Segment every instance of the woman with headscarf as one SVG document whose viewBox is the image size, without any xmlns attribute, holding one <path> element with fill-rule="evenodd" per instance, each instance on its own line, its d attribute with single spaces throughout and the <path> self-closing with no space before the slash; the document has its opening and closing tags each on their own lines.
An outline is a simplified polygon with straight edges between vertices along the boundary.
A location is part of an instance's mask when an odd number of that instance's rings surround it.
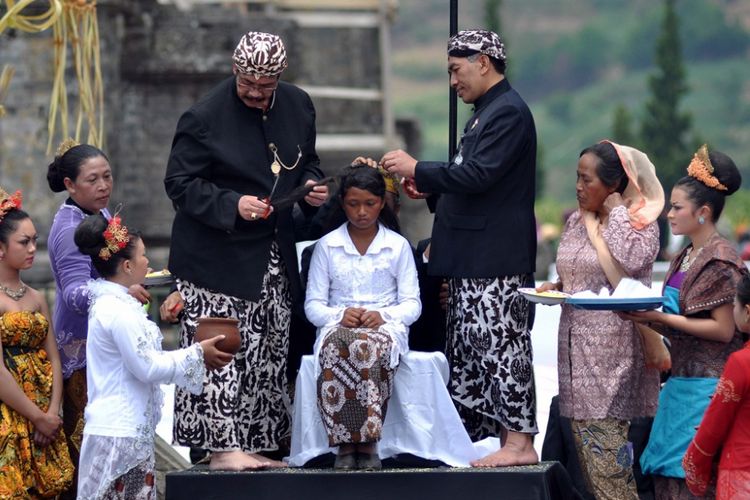
<svg viewBox="0 0 750 500">
<path fill-rule="evenodd" d="M 663 333 L 671 341 L 672 372 L 659 397 L 659 406 L 648 445 L 641 459 L 643 472 L 653 474 L 657 499 L 680 499 L 697 498 L 687 490 L 682 460 L 713 394 L 729 356 L 742 347 L 742 336 L 733 319 L 733 302 L 739 281 L 747 271 L 733 244 L 718 234 L 716 226 L 727 197 L 741 186 L 741 175 L 731 158 L 717 151 L 709 152 L 705 144 L 695 154 L 688 168 L 688 175 L 678 180 L 672 190 L 668 217 L 673 234 L 686 236 L 691 242 L 672 261 L 664 283 L 664 294 L 667 299 L 662 311 L 637 312 L 622 314 L 623 318 L 649 324 Z"/>
<path fill-rule="evenodd" d="M 573 309 L 572 305 L 563 304 L 559 329 L 558 352 L 558 372 L 561 415 L 570 418 L 579 461 L 588 486 L 598 499 L 638 498 L 633 472 L 632 448 L 627 439 L 630 420 L 637 417 L 654 415 L 659 388 L 658 370 L 647 368 L 641 336 L 634 323 L 620 319 L 614 312 Z M 582 150 L 578 163 L 576 189 L 579 209 L 568 218 L 559 246 L 556 263 L 560 280 L 556 283 L 544 283 L 538 291 L 556 289 L 570 294 L 586 290 L 614 289 L 622 277 L 626 276 L 650 286 L 653 263 L 659 248 L 657 218 L 663 206 L 664 195 L 648 157 L 636 149 L 604 141 Z"/>
</svg>

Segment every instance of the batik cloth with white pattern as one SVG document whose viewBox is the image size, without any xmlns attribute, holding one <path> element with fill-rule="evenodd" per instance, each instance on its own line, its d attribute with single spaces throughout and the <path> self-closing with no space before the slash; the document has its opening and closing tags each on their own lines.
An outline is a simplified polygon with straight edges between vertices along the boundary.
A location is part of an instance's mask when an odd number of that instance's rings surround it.
<svg viewBox="0 0 750 500">
<path fill-rule="evenodd" d="M 451 366 L 450 391 L 470 436 L 474 440 L 500 435 L 502 429 L 529 434 L 537 433 L 535 396 L 530 329 L 531 304 L 517 291 L 519 287 L 528 286 L 529 276 L 518 275 L 499 278 L 452 278 L 448 281 L 449 291 L 447 310 L 447 338 L 446 355 Z"/>
<path fill-rule="evenodd" d="M 180 346 L 189 346 L 193 341 L 199 317 L 233 317 L 239 320 L 241 345 L 232 362 L 221 369 L 209 372 L 206 377 L 202 394 L 192 394 L 179 389 L 175 391 L 174 440 L 177 444 L 217 451 L 241 450 L 250 453 L 276 450 L 289 438 L 291 405 L 287 387 L 286 371 L 291 313 L 291 293 L 285 268 L 276 243 L 272 243 L 267 271 L 264 276 L 260 301 L 255 302 L 237 298 L 203 288 L 183 280 L 177 286 L 186 303 L 180 336 Z"/>
</svg>

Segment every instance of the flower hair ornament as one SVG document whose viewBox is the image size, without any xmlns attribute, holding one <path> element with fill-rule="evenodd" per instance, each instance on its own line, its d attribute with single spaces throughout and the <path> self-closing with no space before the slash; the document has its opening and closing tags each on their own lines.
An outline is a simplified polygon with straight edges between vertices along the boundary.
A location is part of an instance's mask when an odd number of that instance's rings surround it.
<svg viewBox="0 0 750 500">
<path fill-rule="evenodd" d="M 386 187 L 386 191 L 398 195 L 399 191 L 398 186 L 399 186 L 399 182 L 396 176 L 383 168 L 382 166 L 378 165 L 378 171 L 382 176 L 385 182 Z"/>
<path fill-rule="evenodd" d="M 105 247 L 102 248 L 98 254 L 101 259 L 105 261 L 109 260 L 114 254 L 125 248 L 130 240 L 130 236 L 127 227 L 122 224 L 119 215 L 115 214 L 110 220 L 103 234 L 105 242 Z"/>
<path fill-rule="evenodd" d="M 714 169 L 710 161 L 708 149 L 705 143 L 696 152 L 687 169 L 688 175 L 696 179 L 708 187 L 722 191 L 728 191 L 728 187 L 724 185 L 713 175 Z"/>
<path fill-rule="evenodd" d="M 0 187 L 0 223 L 4 218 L 8 212 L 14 209 L 21 209 L 22 203 L 22 194 L 20 190 L 18 190 L 12 195 L 8 194 L 4 189 Z"/>
</svg>

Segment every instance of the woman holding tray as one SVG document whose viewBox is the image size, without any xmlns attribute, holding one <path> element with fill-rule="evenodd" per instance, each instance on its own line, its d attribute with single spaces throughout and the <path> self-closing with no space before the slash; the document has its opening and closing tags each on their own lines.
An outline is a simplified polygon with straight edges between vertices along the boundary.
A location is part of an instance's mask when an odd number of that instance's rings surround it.
<svg viewBox="0 0 750 500">
<path fill-rule="evenodd" d="M 742 185 L 740 173 L 731 158 L 717 151 L 709 152 L 705 144 L 695 154 L 687 169 L 688 175 L 680 179 L 672 189 L 668 218 L 673 234 L 686 236 L 691 242 L 671 263 L 664 285 L 665 304 L 663 310 L 623 314 L 623 318 L 649 324 L 664 334 L 671 342 L 672 372 L 659 397 L 659 407 L 648 445 L 641 459 L 643 471 L 654 475 L 657 498 L 695 498 L 686 488 L 682 458 L 708 405 L 729 355 L 742 347 L 742 335 L 736 328 L 733 318 L 733 304 L 738 282 L 747 271 L 733 244 L 718 234 L 716 226 L 726 199 Z"/>
<path fill-rule="evenodd" d="M 640 335 L 634 323 L 620 319 L 614 312 L 576 309 L 563 303 L 558 338 L 558 372 L 561 415 L 570 418 L 577 452 L 584 477 L 590 490 L 599 499 L 638 498 L 633 472 L 632 446 L 627 437 L 631 418 L 655 415 L 659 386 L 659 370 L 647 368 Z M 572 294 L 586 290 L 598 291 L 604 287 L 612 291 L 624 275 L 650 286 L 653 263 L 659 248 L 657 218 L 663 207 L 664 195 L 652 165 L 645 154 L 632 148 L 604 141 L 582 150 L 578 163 L 576 189 L 579 209 L 568 218 L 559 246 L 556 263 L 560 280 L 556 283 L 545 283 L 536 291 L 557 290 Z"/>
</svg>

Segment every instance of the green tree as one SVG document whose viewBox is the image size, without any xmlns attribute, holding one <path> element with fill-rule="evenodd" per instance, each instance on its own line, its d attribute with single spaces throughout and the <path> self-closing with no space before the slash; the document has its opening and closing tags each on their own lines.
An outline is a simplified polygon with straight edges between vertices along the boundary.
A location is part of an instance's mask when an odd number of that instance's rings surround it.
<svg viewBox="0 0 750 500">
<path fill-rule="evenodd" d="M 500 9 L 502 4 L 502 0 L 485 0 L 484 5 L 485 28 L 501 35 Z"/>
<path fill-rule="evenodd" d="M 651 94 L 646 103 L 645 115 L 641 124 L 641 138 L 645 153 L 649 155 L 665 188 L 669 189 L 674 182 L 684 175 L 685 159 L 689 154 L 686 142 L 691 125 L 691 117 L 689 113 L 680 111 L 680 101 L 688 91 L 680 41 L 678 31 L 678 19 L 674 8 L 675 0 L 665 0 L 661 32 L 657 41 L 655 57 L 656 71 L 649 77 L 648 84 Z"/>
<path fill-rule="evenodd" d="M 637 140 L 633 131 L 633 119 L 631 114 L 628 109 L 624 104 L 620 103 L 614 110 L 612 130 L 612 140 L 617 143 L 634 147 L 637 147 Z"/>
</svg>

